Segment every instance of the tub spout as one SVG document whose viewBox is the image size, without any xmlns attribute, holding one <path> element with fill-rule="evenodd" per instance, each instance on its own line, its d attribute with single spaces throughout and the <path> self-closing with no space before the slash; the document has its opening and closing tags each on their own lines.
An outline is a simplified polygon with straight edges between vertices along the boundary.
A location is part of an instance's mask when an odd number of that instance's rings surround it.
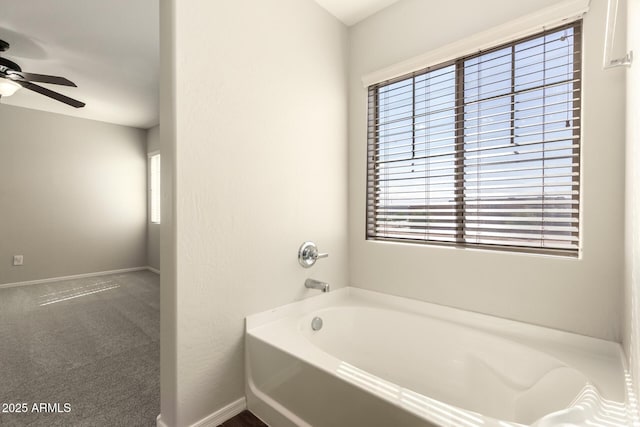
<svg viewBox="0 0 640 427">
<path fill-rule="evenodd" d="M 305 287 L 311 289 L 317 289 L 322 291 L 323 292 L 329 292 L 330 290 L 330 285 L 327 283 L 321 282 L 314 279 L 309 278 L 305 280 Z"/>
</svg>

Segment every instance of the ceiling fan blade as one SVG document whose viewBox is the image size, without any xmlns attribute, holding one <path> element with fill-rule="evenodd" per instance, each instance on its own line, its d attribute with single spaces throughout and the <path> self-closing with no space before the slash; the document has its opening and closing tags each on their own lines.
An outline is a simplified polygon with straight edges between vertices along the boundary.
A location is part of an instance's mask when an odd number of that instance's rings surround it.
<svg viewBox="0 0 640 427">
<path fill-rule="evenodd" d="M 16 80 L 16 84 L 17 83 L 26 89 L 28 89 L 46 96 L 76 108 L 83 108 L 86 104 L 82 102 L 66 96 L 43 87 L 26 81 Z"/>
<path fill-rule="evenodd" d="M 40 74 L 28 73 L 20 71 L 12 70 L 6 70 L 6 76 L 10 79 L 16 81 L 38 82 L 45 83 L 68 86 L 77 87 L 77 85 L 71 81 L 63 77 L 53 76 Z"/>
</svg>

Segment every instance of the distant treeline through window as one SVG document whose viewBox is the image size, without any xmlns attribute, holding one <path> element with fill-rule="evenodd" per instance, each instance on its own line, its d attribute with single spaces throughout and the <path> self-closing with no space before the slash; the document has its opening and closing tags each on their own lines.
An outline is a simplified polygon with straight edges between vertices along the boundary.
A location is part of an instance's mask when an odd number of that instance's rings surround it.
<svg viewBox="0 0 640 427">
<path fill-rule="evenodd" d="M 368 91 L 367 239 L 478 247 L 577 256 L 579 247 L 581 59 L 581 20 L 567 25 L 371 86 Z"/>
</svg>

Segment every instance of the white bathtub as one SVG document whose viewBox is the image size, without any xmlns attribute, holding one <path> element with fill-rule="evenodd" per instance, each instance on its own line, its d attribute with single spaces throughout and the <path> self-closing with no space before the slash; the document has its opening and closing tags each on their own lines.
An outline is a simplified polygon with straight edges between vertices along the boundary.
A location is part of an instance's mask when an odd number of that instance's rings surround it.
<svg viewBox="0 0 640 427">
<path fill-rule="evenodd" d="M 632 425 L 627 393 L 630 389 L 620 346 L 615 343 L 450 308 L 353 288 L 345 288 L 248 317 L 246 323 L 246 392 L 249 409 L 273 427 L 306 426 L 320 427 L 483 426 L 590 426 L 615 427 Z M 323 326 L 318 332 L 311 329 L 314 316 L 323 319 Z"/>
</svg>

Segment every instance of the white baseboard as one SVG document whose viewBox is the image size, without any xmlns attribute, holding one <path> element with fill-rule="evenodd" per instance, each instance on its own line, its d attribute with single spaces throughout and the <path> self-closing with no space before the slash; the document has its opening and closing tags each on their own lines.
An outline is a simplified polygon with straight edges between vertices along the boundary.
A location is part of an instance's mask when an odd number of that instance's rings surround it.
<svg viewBox="0 0 640 427">
<path fill-rule="evenodd" d="M 100 276 L 114 274 L 118 274 L 137 271 L 146 270 L 150 268 L 146 266 L 141 267 L 137 267 L 122 269 L 89 273 L 75 275 L 65 276 L 19 282 L 12 283 L 0 284 L 0 288 L 6 288 L 30 285 L 40 284 L 60 281 L 77 279 Z"/>
<path fill-rule="evenodd" d="M 216 427 L 237 415 L 246 409 L 246 398 L 242 397 L 213 413 L 191 425 L 190 427 Z M 159 414 L 156 419 L 156 427 L 170 427 L 163 421 L 161 413 Z"/>
<path fill-rule="evenodd" d="M 150 266 L 146 266 L 146 269 L 157 274 L 160 274 L 160 270 Z"/>
<path fill-rule="evenodd" d="M 191 425 L 190 427 L 216 427 L 237 415 L 247 408 L 246 402 L 246 398 L 242 397 L 206 417 Z"/>
<path fill-rule="evenodd" d="M 161 414 L 159 414 L 156 419 L 156 427 L 169 427 L 162 419 Z"/>
<path fill-rule="evenodd" d="M 168 427 L 168 426 L 162 419 L 161 414 L 159 414 L 156 419 L 156 427 Z"/>
</svg>

